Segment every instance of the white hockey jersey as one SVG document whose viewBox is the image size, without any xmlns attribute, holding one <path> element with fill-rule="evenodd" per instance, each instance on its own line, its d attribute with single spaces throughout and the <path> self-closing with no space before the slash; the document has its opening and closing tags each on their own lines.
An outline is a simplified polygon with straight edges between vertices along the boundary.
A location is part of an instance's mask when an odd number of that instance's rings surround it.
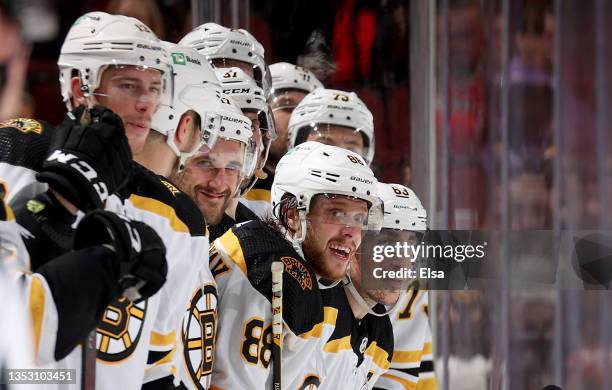
<svg viewBox="0 0 612 390">
<path fill-rule="evenodd" d="M 309 378 L 307 367 L 316 351 L 323 320 L 323 311 L 321 297 L 315 275 L 310 267 L 280 234 L 262 222 L 257 220 L 235 226 L 211 244 L 211 269 L 218 285 L 219 305 L 217 344 L 224 347 L 216 349 L 212 380 L 213 389 L 270 389 L 272 381 L 272 350 L 271 265 L 273 261 L 283 261 L 285 268 L 283 275 L 283 317 L 284 321 L 282 363 L 282 389 L 297 389 Z"/>
<path fill-rule="evenodd" d="M 323 301 L 325 306 L 326 319 L 317 357 L 313 361 L 317 364 L 311 368 L 311 372 L 316 372 L 318 376 L 316 385 L 318 389 L 371 389 L 379 377 L 389 368 L 393 347 L 393 332 L 388 316 L 379 317 L 368 314 L 360 320 L 355 319 L 342 284 L 333 288 L 322 290 Z M 323 370 L 318 370 L 319 362 L 322 362 Z"/>
<path fill-rule="evenodd" d="M 239 202 L 247 207 L 261 219 L 265 219 L 272 216 L 271 201 L 271 189 L 274 178 L 274 173 L 266 168 L 264 168 L 264 171 L 267 175 L 266 179 L 258 179 L 253 188 L 242 197 L 240 198 Z"/>
<path fill-rule="evenodd" d="M 415 389 L 422 390 L 433 390 L 438 389 L 434 371 L 432 344 L 432 335 L 428 317 L 428 290 L 419 290 L 417 284 L 413 284 L 408 291 L 408 294 L 403 295 L 393 311 L 390 315 L 392 320 L 395 341 L 395 345 L 391 367 L 376 383 L 377 388 L 393 390 Z"/>
<path fill-rule="evenodd" d="M 97 330 L 96 389 L 140 389 L 143 382 L 174 374 L 189 388 L 200 388 L 209 381 L 208 375 L 189 371 L 189 366 L 196 367 L 203 358 L 212 354 L 210 347 L 207 353 L 202 349 L 199 358 L 192 352 L 183 354 L 183 347 L 187 348 L 187 341 L 183 342 L 182 322 L 188 308 L 192 306 L 192 298 L 197 297 L 198 291 L 214 290 L 214 281 L 208 267 L 208 240 L 205 234 L 205 226 L 199 210 L 189 198 L 175 187 L 135 163 L 136 171 L 126 190 L 127 196 L 122 198 L 114 194 L 107 200 L 106 209 L 124 214 L 129 218 L 149 224 L 163 240 L 167 250 L 168 272 L 166 284 L 157 294 L 145 301 L 133 305 L 129 300 L 120 299 L 109 306 Z M 35 181 L 35 174 L 46 157 L 51 127 L 41 122 L 28 119 L 20 119 L 13 122 L 5 122 L 0 125 L 0 138 L 6 149 L 0 149 L 0 180 L 10 196 L 17 195 L 22 200 L 24 191 L 30 197 L 46 188 Z M 80 384 L 81 350 L 78 346 L 70 355 L 61 361 L 53 363 L 50 367 L 76 369 Z M 200 337 L 203 343 L 210 344 L 208 336 L 212 324 L 202 323 Z M 183 355 L 190 357 L 184 365 L 179 358 Z M 192 329 L 187 338 L 193 340 L 196 331 Z M 57 387 L 77 389 L 79 385 Z M 213 303 L 211 310 L 217 310 Z"/>
</svg>

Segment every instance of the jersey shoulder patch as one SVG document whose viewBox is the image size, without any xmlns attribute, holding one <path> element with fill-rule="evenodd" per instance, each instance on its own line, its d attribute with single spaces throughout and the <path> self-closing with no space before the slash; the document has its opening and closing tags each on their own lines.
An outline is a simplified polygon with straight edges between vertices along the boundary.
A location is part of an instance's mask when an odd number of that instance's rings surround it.
<svg viewBox="0 0 612 390">
<path fill-rule="evenodd" d="M 50 135 L 53 131 L 54 127 L 45 122 L 27 118 L 15 118 L 0 123 L 0 161 L 11 165 L 20 166 L 37 171 L 39 171 L 48 153 L 50 141 Z"/>
<path fill-rule="evenodd" d="M 127 192 L 130 193 L 129 198 L 137 207 L 147 209 L 168 218 L 175 229 L 181 231 L 188 232 L 193 236 L 205 236 L 206 225 L 201 212 L 197 206 L 190 197 L 181 191 L 172 183 L 167 179 L 152 172 L 139 164 L 135 163 L 133 176 L 128 186 Z"/>
<path fill-rule="evenodd" d="M 314 271 L 307 262 L 302 259 L 289 242 L 284 239 L 280 233 L 270 227 L 260 220 L 254 220 L 232 228 L 219 239 L 229 253 L 233 253 L 232 257 L 244 262 L 241 267 L 251 285 L 271 303 L 272 291 L 271 265 L 275 261 L 280 261 L 284 264 L 283 283 L 283 318 L 292 332 L 298 335 L 308 332 L 317 324 L 323 321 L 323 307 L 321 295 Z"/>
</svg>

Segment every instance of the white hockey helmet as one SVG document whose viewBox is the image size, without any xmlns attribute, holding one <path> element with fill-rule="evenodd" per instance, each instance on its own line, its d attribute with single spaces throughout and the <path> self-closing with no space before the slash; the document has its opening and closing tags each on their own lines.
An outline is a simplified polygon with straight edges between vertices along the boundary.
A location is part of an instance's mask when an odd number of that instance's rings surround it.
<svg viewBox="0 0 612 390">
<path fill-rule="evenodd" d="M 285 62 L 280 62 L 269 65 L 272 81 L 272 95 L 276 95 L 280 91 L 287 89 L 297 89 L 309 93 L 318 88 L 323 88 L 323 84 L 319 81 L 313 73 L 307 69 L 296 65 Z"/>
<path fill-rule="evenodd" d="M 416 195 L 413 190 L 400 184 L 378 183 L 377 188 L 377 192 L 383 203 L 384 215 L 382 229 L 389 229 L 417 231 L 427 231 L 427 213 L 420 200 Z"/>
<path fill-rule="evenodd" d="M 298 238 L 298 243 L 304 240 L 306 231 L 305 216 L 309 212 L 312 199 L 318 194 L 341 195 L 366 201 L 369 206 L 369 213 L 365 228 L 369 230 L 380 230 L 382 223 L 382 204 L 376 193 L 376 185 L 378 181 L 361 156 L 353 152 L 335 146 L 327 145 L 317 142 L 305 142 L 286 154 L 278 163 L 271 192 L 273 214 L 278 217 L 277 211 L 285 194 L 291 194 L 296 198 L 298 210 L 303 224 L 302 237 Z"/>
<path fill-rule="evenodd" d="M 206 56 L 210 62 L 219 59 L 227 59 L 239 61 L 250 65 L 253 72 L 253 77 L 263 90 L 266 97 L 268 96 L 271 86 L 271 78 L 269 70 L 264 58 L 264 46 L 256 40 L 254 36 L 244 29 L 232 29 L 210 22 L 201 25 L 197 27 L 180 40 L 179 44 L 192 47 Z"/>
<path fill-rule="evenodd" d="M 413 231 L 424 233 L 427 229 L 426 212 L 416 194 L 408 187 L 398 184 L 379 183 L 377 185 L 377 193 L 383 204 L 384 216 L 382 226 L 383 232 L 386 228 L 392 230 Z M 401 296 L 406 293 L 406 288 L 401 288 L 397 295 L 397 300 L 394 304 L 386 305 L 377 305 L 376 309 L 370 306 L 363 295 L 367 295 L 371 293 L 362 285 L 362 289 L 366 291 L 359 292 L 355 285 L 355 281 L 349 276 L 345 284 L 353 298 L 364 310 L 373 315 L 378 316 L 383 316 L 392 312 L 397 304 L 402 301 Z M 362 280 L 364 277 L 364 273 L 362 269 L 361 274 Z"/>
<path fill-rule="evenodd" d="M 276 137 L 274 118 L 267 103 L 262 90 L 242 69 L 233 67 L 234 68 L 216 69 L 215 72 L 221 84 L 224 93 L 230 96 L 240 109 L 244 112 L 253 112 L 257 114 L 259 122 L 259 127 L 261 135 L 259 142 L 258 160 L 256 169 L 262 169 L 266 163 L 271 143 Z M 247 187 L 252 187 L 255 181 L 251 185 Z M 249 188 L 243 192 L 248 192 Z"/>
<path fill-rule="evenodd" d="M 200 113 L 203 136 L 205 131 L 209 133 L 211 141 L 205 140 L 201 143 L 199 149 L 192 153 L 190 157 L 196 157 L 201 153 L 209 153 L 214 150 L 216 144 L 219 139 L 235 141 L 244 144 L 241 150 L 242 157 L 240 159 L 241 163 L 240 172 L 242 177 L 249 177 L 253 175 L 255 169 L 256 159 L 256 148 L 253 139 L 252 124 L 250 119 L 244 115 L 232 99 L 232 98 L 224 94 L 219 86 L 210 86 L 205 88 L 205 95 L 200 91 L 194 88 L 187 88 L 187 92 L 195 94 L 192 96 L 186 96 L 185 100 L 194 104 L 205 105 L 205 109 L 204 114 Z M 213 162 L 211 168 L 215 168 Z M 236 188 L 235 195 L 239 188 Z M 213 95 L 209 92 L 214 91 Z"/>
<path fill-rule="evenodd" d="M 363 149 L 360 153 L 369 166 L 374 158 L 375 148 L 373 118 L 372 114 L 367 107 L 355 93 L 331 89 L 317 88 L 306 96 L 295 109 L 290 118 L 288 128 L 289 150 L 304 142 L 311 132 L 318 134 L 323 137 L 326 133 L 325 125 L 333 125 L 345 127 L 353 130 L 362 136 L 363 144 Z"/>
<path fill-rule="evenodd" d="M 198 149 L 199 145 L 189 152 L 181 152 L 175 142 L 175 134 L 179 123 L 183 115 L 189 110 L 195 111 L 200 116 L 202 135 L 201 140 L 210 147 L 214 146 L 218 127 L 214 126 L 214 116 L 217 114 L 208 110 L 215 105 L 215 100 L 220 100 L 216 96 L 218 92 L 219 83 L 212 68 L 204 57 L 193 48 L 180 46 L 170 42 L 163 42 L 172 59 L 173 67 L 174 96 L 171 105 L 165 105 L 160 107 L 152 118 L 151 128 L 156 131 L 166 136 L 166 143 L 180 159 L 179 167 L 183 165 L 185 160 Z M 209 123 L 206 127 L 201 125 L 205 123 Z M 213 119 L 212 128 L 209 122 Z"/>
<path fill-rule="evenodd" d="M 138 67 L 144 69 L 152 68 L 161 71 L 161 91 L 160 104 L 169 105 L 173 97 L 172 68 L 169 55 L 163 44 L 147 26 L 135 18 L 118 15 L 112 15 L 102 12 L 89 12 L 78 18 L 71 27 L 63 43 L 58 61 L 62 97 L 68 109 L 72 109 L 71 77 L 79 75 L 81 82 L 81 88 L 85 95 L 90 99 L 93 92 L 98 88 L 103 71 L 110 65 L 121 66 L 125 65 Z"/>
</svg>

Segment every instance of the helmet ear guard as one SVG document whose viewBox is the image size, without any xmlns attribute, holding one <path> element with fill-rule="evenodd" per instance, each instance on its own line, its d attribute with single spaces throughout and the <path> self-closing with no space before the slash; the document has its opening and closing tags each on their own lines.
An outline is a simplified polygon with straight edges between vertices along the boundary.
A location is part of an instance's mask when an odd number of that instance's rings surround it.
<svg viewBox="0 0 612 390">
<path fill-rule="evenodd" d="M 153 117 L 151 125 L 152 129 L 166 136 L 166 143 L 179 159 L 179 171 L 184 167 L 185 161 L 197 151 L 203 142 L 210 147 L 214 146 L 216 137 L 213 133 L 215 122 L 217 132 L 220 118 L 214 121 L 215 114 L 209 115 L 209 108 L 215 105 L 214 101 L 219 83 L 211 67 L 205 57 L 192 48 L 182 46 L 169 42 L 163 42 L 171 57 L 173 63 L 174 93 L 171 105 L 160 106 Z M 202 134 L 201 143 L 191 151 L 181 152 L 175 140 L 175 135 L 182 118 L 190 111 L 199 117 L 200 127 Z"/>
</svg>

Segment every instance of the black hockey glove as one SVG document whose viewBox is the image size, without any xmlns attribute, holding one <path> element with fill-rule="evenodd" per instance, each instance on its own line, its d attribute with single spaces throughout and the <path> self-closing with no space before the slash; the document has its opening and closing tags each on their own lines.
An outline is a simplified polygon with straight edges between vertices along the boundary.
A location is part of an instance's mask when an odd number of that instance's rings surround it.
<svg viewBox="0 0 612 390">
<path fill-rule="evenodd" d="M 148 298 L 157 292 L 165 282 L 168 269 L 165 255 L 166 249 L 161 239 L 153 229 L 144 223 L 130 220 L 125 217 L 107 211 L 97 210 L 88 214 L 82 219 L 77 227 L 74 238 L 74 249 L 76 250 L 91 246 L 100 245 L 112 248 L 116 254 L 116 267 L 120 290 L 120 294 L 135 302 Z"/>
<path fill-rule="evenodd" d="M 121 119 L 110 110 L 100 106 L 96 106 L 87 112 L 82 105 L 69 113 L 53 134 L 49 149 L 49 154 L 36 179 L 47 184 L 82 211 L 87 211 L 103 207 L 104 202 L 108 196 L 122 187 L 130 179 L 132 166 L 132 155 Z"/>
</svg>

